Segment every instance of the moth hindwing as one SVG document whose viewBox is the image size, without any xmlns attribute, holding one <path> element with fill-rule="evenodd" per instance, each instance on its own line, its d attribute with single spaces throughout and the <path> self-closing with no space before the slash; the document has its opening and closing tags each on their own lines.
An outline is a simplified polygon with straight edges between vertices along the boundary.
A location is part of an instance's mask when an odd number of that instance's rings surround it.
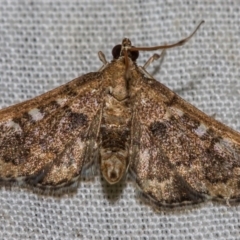
<svg viewBox="0 0 240 240">
<path fill-rule="evenodd" d="M 99 56 L 104 65 L 98 72 L 86 74 L 60 87 L 31 100 L 7 108 L 0 111 L 0 180 L 5 181 L 19 181 L 42 188 L 58 188 L 73 184 L 82 175 L 93 175 L 98 165 L 104 178 L 110 184 L 116 184 L 129 172 L 144 196 L 157 206 L 174 206 L 200 202 L 210 199 L 233 201 L 238 201 L 240 197 L 240 134 L 206 115 L 182 99 L 173 92 L 150 76 L 146 71 L 146 67 L 154 60 L 161 56 L 156 54 L 142 67 L 137 66 L 138 51 L 164 49 L 181 45 L 190 39 L 202 22 L 188 38 L 182 40 L 175 44 L 146 48 L 133 47 L 129 39 L 123 39 L 122 44 L 113 47 L 113 60 L 109 64 L 101 51 Z"/>
</svg>

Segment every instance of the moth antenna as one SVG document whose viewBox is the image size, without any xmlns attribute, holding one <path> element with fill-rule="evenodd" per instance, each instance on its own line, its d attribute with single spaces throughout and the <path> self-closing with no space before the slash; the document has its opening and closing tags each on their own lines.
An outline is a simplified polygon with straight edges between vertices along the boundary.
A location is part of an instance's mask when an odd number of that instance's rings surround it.
<svg viewBox="0 0 240 240">
<path fill-rule="evenodd" d="M 103 52 L 99 51 L 98 54 L 98 56 L 101 62 L 105 65 L 108 63 L 105 56 Z"/>
<path fill-rule="evenodd" d="M 180 46 L 184 44 L 189 40 L 190 40 L 195 33 L 196 33 L 199 28 L 204 22 L 204 20 L 202 20 L 198 25 L 194 31 L 189 36 L 184 39 L 183 39 L 176 43 L 168 45 L 163 45 L 152 47 L 134 47 L 128 48 L 128 51 L 152 51 L 162 49 L 166 49 L 175 47 Z"/>
</svg>

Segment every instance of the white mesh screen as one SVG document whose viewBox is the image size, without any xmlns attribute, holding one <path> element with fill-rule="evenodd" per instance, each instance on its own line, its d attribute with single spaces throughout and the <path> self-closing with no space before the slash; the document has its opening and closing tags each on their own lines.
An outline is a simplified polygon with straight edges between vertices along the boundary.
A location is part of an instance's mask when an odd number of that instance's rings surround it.
<svg viewBox="0 0 240 240">
<path fill-rule="evenodd" d="M 99 50 L 104 52 L 110 62 L 112 47 L 120 43 L 123 37 L 129 37 L 135 46 L 153 46 L 165 43 L 173 43 L 189 35 L 202 19 L 205 23 L 191 40 L 182 47 L 169 50 L 159 70 L 159 62 L 155 62 L 148 70 L 157 79 L 178 93 L 184 98 L 208 114 L 217 114 L 215 118 L 240 131 L 240 27 L 240 6 L 238 1 L 179 0 L 163 1 L 52 1 L 15 1 L 0 0 L 0 108 L 31 98 L 56 87 L 80 75 L 93 71 L 97 71 L 102 65 L 97 56 Z M 41 195 L 25 189 L 15 187 L 0 189 L 0 239 L 149 239 L 240 239 L 240 206 L 228 206 L 211 202 L 182 210 L 162 211 L 158 214 L 149 206 L 141 202 L 136 196 L 134 185 L 128 181 L 120 188 L 107 189 L 98 176 L 93 182 L 81 182 L 76 192 L 59 197 Z M 143 64 L 153 53 L 140 53 L 139 65 Z"/>
</svg>

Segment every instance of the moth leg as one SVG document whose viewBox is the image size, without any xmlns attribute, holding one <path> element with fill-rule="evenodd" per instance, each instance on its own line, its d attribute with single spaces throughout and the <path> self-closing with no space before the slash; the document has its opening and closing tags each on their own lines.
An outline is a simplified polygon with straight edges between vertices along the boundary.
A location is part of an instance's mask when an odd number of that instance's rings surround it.
<svg viewBox="0 0 240 240">
<path fill-rule="evenodd" d="M 147 77 L 153 79 L 153 78 L 146 70 L 147 67 L 151 64 L 152 64 L 152 62 L 156 60 L 161 59 L 161 63 L 162 62 L 166 53 L 166 50 L 164 50 L 160 53 L 162 54 L 156 54 L 156 53 L 151 56 L 144 65 L 145 66 L 140 67 L 142 66 L 139 66 L 140 71 Z"/>
<path fill-rule="evenodd" d="M 152 62 L 161 58 L 162 59 L 163 59 L 166 53 L 166 50 L 163 50 L 160 55 L 155 53 L 155 54 L 152 55 L 147 61 L 142 68 L 146 69 Z"/>
<path fill-rule="evenodd" d="M 105 69 L 105 68 L 109 63 L 107 61 L 105 56 L 103 52 L 99 51 L 98 54 L 98 56 L 100 60 L 103 64 L 103 66 L 97 71 L 100 72 L 104 69 Z"/>
</svg>

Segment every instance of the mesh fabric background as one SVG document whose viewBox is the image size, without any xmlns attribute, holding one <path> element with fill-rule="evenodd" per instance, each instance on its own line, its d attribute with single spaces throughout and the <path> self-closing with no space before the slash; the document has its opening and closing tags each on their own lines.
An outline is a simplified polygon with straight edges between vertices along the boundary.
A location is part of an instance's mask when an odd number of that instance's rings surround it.
<svg viewBox="0 0 240 240">
<path fill-rule="evenodd" d="M 158 1 L 50 1 L 4 1 L 0 0 L 0 108 L 29 99 L 54 88 L 80 75 L 93 71 L 97 71 L 102 65 L 97 56 L 99 50 L 103 51 L 110 62 L 111 58 L 111 48 L 120 43 L 123 37 L 129 37 L 135 46 L 151 46 L 178 41 L 192 32 L 201 19 L 206 21 L 190 42 L 181 47 L 168 51 L 159 70 L 159 62 L 155 62 L 148 70 L 157 79 L 178 93 L 184 98 L 208 114 L 217 114 L 215 118 L 240 131 L 240 27 L 240 10 L 239 1 L 216 0 L 216 1 L 200 0 L 190 1 L 186 0 Z M 81 182 L 76 192 L 59 197 L 40 195 L 25 189 L 14 187 L 10 189 L 4 187 L 0 189 L 0 239 L 119 239 L 240 239 L 240 206 L 227 206 L 211 202 L 187 209 L 156 212 L 150 206 L 143 203 L 137 198 L 134 186 L 129 180 L 119 188 L 108 189 L 99 176 L 92 182 Z M 141 53 L 138 63 L 142 65 L 152 53 Z"/>
</svg>

